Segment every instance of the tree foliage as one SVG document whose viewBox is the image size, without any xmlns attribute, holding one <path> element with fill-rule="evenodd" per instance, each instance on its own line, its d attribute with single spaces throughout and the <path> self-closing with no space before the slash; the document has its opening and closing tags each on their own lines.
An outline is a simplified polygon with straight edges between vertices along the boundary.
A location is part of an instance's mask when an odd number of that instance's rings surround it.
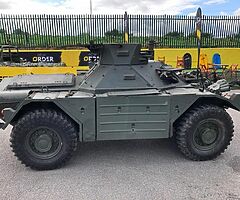
<svg viewBox="0 0 240 200">
<path fill-rule="evenodd" d="M 213 34 L 209 33 L 204 33 L 203 31 L 202 36 L 204 38 L 213 38 Z M 196 32 L 192 32 L 194 33 L 190 33 L 188 36 L 188 37 L 192 37 L 195 38 L 196 36 Z"/>
<path fill-rule="evenodd" d="M 6 32 L 6 30 L 2 29 L 0 29 L 0 34 L 5 34 Z"/>
<path fill-rule="evenodd" d="M 113 29 L 113 30 L 105 32 L 105 36 L 108 37 L 116 37 L 124 35 L 118 30 L 116 29 Z"/>
<path fill-rule="evenodd" d="M 28 35 L 28 33 L 24 31 L 19 28 L 17 30 L 16 28 L 13 32 L 14 34 L 21 35 Z"/>
<path fill-rule="evenodd" d="M 184 37 L 184 34 L 182 32 L 178 32 L 174 31 L 175 32 L 170 32 L 165 35 L 165 37 L 176 38 Z"/>
</svg>

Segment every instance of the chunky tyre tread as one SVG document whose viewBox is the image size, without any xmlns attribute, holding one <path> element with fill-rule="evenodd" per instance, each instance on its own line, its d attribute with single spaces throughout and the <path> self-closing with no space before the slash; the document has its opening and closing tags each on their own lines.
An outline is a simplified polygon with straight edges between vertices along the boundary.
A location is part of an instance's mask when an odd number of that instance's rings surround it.
<svg viewBox="0 0 240 200">
<path fill-rule="evenodd" d="M 196 107 L 191 110 L 185 114 L 175 128 L 175 130 L 176 142 L 181 152 L 187 157 L 192 160 L 197 161 L 204 161 L 214 159 L 226 150 L 232 139 L 234 130 L 234 127 L 232 119 L 229 115 L 225 110 L 226 109 L 213 105 L 201 105 L 203 106 Z M 201 156 L 196 154 L 189 145 L 188 140 L 188 132 L 191 131 L 191 130 L 195 123 L 197 123 L 199 119 L 205 116 L 209 113 L 213 113 L 212 112 L 216 113 L 217 115 L 223 119 L 225 124 L 227 127 L 228 134 L 226 134 L 226 137 L 223 145 L 220 150 L 211 155 L 207 156 Z"/>
<path fill-rule="evenodd" d="M 31 111 L 22 116 L 17 122 L 12 131 L 10 137 L 10 145 L 16 157 L 26 166 L 36 170 L 50 170 L 62 167 L 72 156 L 74 151 L 77 149 L 77 131 L 75 126 L 71 120 L 66 116 L 62 113 L 51 109 L 36 109 L 38 110 Z M 41 164 L 34 162 L 32 158 L 28 156 L 28 152 L 27 154 L 22 145 L 23 140 L 26 136 L 26 132 L 31 130 L 35 125 L 41 124 L 48 123 L 52 125 L 54 124 L 62 129 L 62 131 L 65 135 L 66 142 L 67 146 L 62 154 L 59 159 L 53 162 L 45 163 Z"/>
</svg>

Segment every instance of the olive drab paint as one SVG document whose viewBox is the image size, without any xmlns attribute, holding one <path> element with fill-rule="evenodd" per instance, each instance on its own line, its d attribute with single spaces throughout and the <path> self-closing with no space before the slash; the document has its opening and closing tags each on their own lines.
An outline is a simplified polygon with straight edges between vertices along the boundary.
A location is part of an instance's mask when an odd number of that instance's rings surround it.
<svg viewBox="0 0 240 200">
<path fill-rule="evenodd" d="M 165 80 L 161 78 L 160 74 L 166 71 L 172 71 L 171 67 L 160 62 L 148 61 L 148 57 L 141 51 L 141 46 L 133 44 L 111 44 L 107 45 L 100 45 L 95 48 L 93 53 L 99 53 L 99 62 L 84 76 L 62 75 L 31 75 L 19 76 L 8 79 L 4 79 L 0 84 L 1 88 L 0 95 L 0 107 L 4 115 L 4 122 L 1 128 L 6 128 L 8 124 L 12 124 L 18 113 L 29 106 L 41 104 L 53 104 L 65 113 L 81 127 L 79 134 L 79 141 L 85 141 L 127 139 L 167 138 L 173 136 L 172 127 L 174 122 L 191 106 L 200 99 L 204 98 L 219 99 L 226 105 L 235 109 L 240 109 L 240 95 L 234 94 L 230 100 L 224 97 L 208 91 L 202 92 L 198 89 L 190 86 L 180 79 L 176 77 L 172 80 Z"/>
<path fill-rule="evenodd" d="M 71 156 L 76 147 L 78 139 L 81 142 L 108 140 L 152 139 L 169 138 L 173 136 L 174 124 L 180 120 L 185 116 L 184 114 L 197 105 L 202 104 L 207 102 L 211 102 L 211 106 L 207 106 L 208 109 L 216 110 L 216 106 L 222 112 L 226 112 L 218 106 L 234 108 L 236 110 L 240 110 L 240 93 L 236 92 L 231 93 L 229 98 L 227 98 L 216 90 L 215 84 L 203 91 L 196 86 L 190 85 L 177 75 L 179 69 L 175 69 L 161 62 L 149 61 L 149 55 L 141 51 L 141 45 L 137 44 L 109 44 L 107 45 L 90 45 L 89 48 L 93 54 L 99 55 L 99 60 L 85 76 L 75 76 L 71 74 L 37 75 L 23 75 L 4 79 L 0 84 L 0 109 L 3 116 L 3 121 L 0 125 L 0 128 L 5 129 L 9 124 L 14 125 L 31 112 L 37 117 L 36 113 L 42 112 L 42 114 L 60 116 L 55 119 L 64 120 L 64 123 L 68 122 L 74 130 L 74 142 L 69 144 L 73 144 L 68 152 Z M 48 165 L 40 159 L 33 162 L 28 157 L 20 158 L 26 165 L 36 169 L 53 169 L 60 166 L 71 157 L 66 157 L 60 152 L 58 154 L 62 158 L 57 160 L 48 158 Z M 45 148 L 40 144 L 43 142 L 52 145 L 54 140 L 47 139 L 45 135 L 40 135 L 37 142 L 32 148 L 43 149 L 44 155 L 40 152 L 34 150 L 33 156 L 42 156 L 46 159 L 47 153 L 52 154 L 50 150 Z M 25 151 L 25 148 L 16 148 L 22 145 L 19 141 L 19 137 L 15 137 L 19 132 L 23 134 L 29 134 L 25 131 L 15 128 L 12 136 L 11 134 L 14 152 Z M 218 87 L 228 92 L 230 86 L 224 81 L 220 81 Z M 196 113 L 202 111 L 201 107 L 197 107 Z M 31 145 L 27 139 L 24 144 Z M 205 131 L 207 135 L 212 134 L 208 131 Z M 55 121 L 48 126 L 50 126 L 59 121 Z M 59 131 L 54 134 L 64 134 Z M 64 140 L 67 146 L 69 140 Z M 180 143 L 184 149 L 185 144 Z M 195 159 L 194 154 L 191 159 Z"/>
</svg>

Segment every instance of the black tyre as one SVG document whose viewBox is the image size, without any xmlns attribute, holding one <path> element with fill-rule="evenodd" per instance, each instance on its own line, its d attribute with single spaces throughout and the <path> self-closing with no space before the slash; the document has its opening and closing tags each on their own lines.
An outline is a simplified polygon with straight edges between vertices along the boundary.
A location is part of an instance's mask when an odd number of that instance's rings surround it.
<svg viewBox="0 0 240 200">
<path fill-rule="evenodd" d="M 185 114 L 179 122 L 175 128 L 176 140 L 178 146 L 183 154 L 192 160 L 201 161 L 214 159 L 226 150 L 232 139 L 234 130 L 233 122 L 231 118 L 227 112 L 222 108 L 217 106 L 211 105 L 205 105 L 194 108 Z"/>
<path fill-rule="evenodd" d="M 24 164 L 34 169 L 41 170 L 49 170 L 61 167 L 64 164 L 71 158 L 73 153 L 77 147 L 77 131 L 74 123 L 66 116 L 60 112 L 54 110 L 48 109 L 40 109 L 29 112 L 21 117 L 17 122 L 14 127 L 12 131 L 10 140 L 12 149 L 18 159 Z"/>
</svg>

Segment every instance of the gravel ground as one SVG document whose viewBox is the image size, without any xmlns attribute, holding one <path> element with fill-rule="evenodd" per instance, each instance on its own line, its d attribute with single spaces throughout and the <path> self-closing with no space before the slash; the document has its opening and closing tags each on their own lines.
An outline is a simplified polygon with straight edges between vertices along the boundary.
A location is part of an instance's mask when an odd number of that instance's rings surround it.
<svg viewBox="0 0 240 200">
<path fill-rule="evenodd" d="M 0 134 L 0 200 L 16 199 L 20 200 L 33 199 L 59 199 L 64 200 L 77 199 L 82 200 L 101 199 L 105 200 L 112 199 L 139 199 L 143 200 L 158 199 L 189 199 L 240 200 L 240 114 L 231 110 L 230 111 L 235 123 L 235 136 L 233 142 L 226 152 L 215 160 L 204 162 L 195 162 L 185 159 L 178 151 L 170 140 L 160 140 L 151 141 L 147 140 L 139 141 L 120 141 L 110 142 L 88 143 L 81 145 L 72 160 L 64 167 L 60 169 L 51 171 L 35 171 L 24 167 L 13 155 L 9 146 L 9 140 L 10 128 Z"/>
</svg>

